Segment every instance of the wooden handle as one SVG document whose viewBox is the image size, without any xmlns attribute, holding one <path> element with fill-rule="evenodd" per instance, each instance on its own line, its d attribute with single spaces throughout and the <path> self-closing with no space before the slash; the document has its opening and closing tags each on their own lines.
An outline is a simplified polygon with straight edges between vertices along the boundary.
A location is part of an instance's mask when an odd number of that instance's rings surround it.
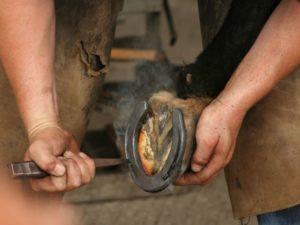
<svg viewBox="0 0 300 225">
<path fill-rule="evenodd" d="M 36 163 L 32 161 L 27 161 L 25 162 L 15 162 L 11 163 L 8 165 L 13 179 L 17 179 L 34 178 L 43 178 L 49 175 L 44 171 L 38 167 Z"/>
</svg>

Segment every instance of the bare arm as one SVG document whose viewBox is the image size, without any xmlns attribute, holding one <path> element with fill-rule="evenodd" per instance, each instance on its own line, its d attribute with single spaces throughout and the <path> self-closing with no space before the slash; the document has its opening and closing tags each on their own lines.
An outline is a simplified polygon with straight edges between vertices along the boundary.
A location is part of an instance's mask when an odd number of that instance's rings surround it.
<svg viewBox="0 0 300 225">
<path fill-rule="evenodd" d="M 178 181 L 178 184 L 203 184 L 209 182 L 230 160 L 234 151 L 237 136 L 243 119 L 246 113 L 252 106 L 266 95 L 277 83 L 280 80 L 286 76 L 298 66 L 300 62 L 300 0 L 283 0 L 271 16 L 261 32 L 253 46 L 238 67 L 223 91 L 220 94 L 203 112 L 199 121 L 196 134 L 197 147 L 192 160 L 192 170 L 195 172 L 186 174 Z"/>
<path fill-rule="evenodd" d="M 218 98 L 221 102 L 246 111 L 269 92 L 276 84 L 280 80 L 286 76 L 296 68 L 300 62 L 300 1 L 294 0 L 284 0 L 275 11 L 259 36 L 254 45 L 251 49 L 235 72 L 224 90 Z"/>
<path fill-rule="evenodd" d="M 30 145 L 25 157 L 26 160 L 34 160 L 40 167 L 53 176 L 42 179 L 31 181 L 32 186 L 35 190 L 52 192 L 70 190 L 89 182 L 94 175 L 94 165 L 93 161 L 83 154 L 79 154 L 79 148 L 71 134 L 62 128 L 59 123 L 59 118 L 55 87 L 54 72 L 55 21 L 54 0 L 0 0 L 0 54 L 1 62 L 3 66 L 17 100 L 18 106 L 29 137 Z M 63 160 L 57 157 L 65 155 L 65 159 Z"/>
<path fill-rule="evenodd" d="M 0 36 L 0 57 L 5 70 L 15 94 L 24 123 L 28 132 L 39 123 L 45 121 L 51 121 L 54 123 L 58 123 L 58 115 L 56 98 L 54 80 L 54 70 L 53 66 L 55 37 L 55 24 L 54 5 L 52 0 L 45 0 L 37 1 L 33 0 L 23 1 L 14 1 L 4 0 L 0 2 L 0 25 L 1 29 Z"/>
</svg>

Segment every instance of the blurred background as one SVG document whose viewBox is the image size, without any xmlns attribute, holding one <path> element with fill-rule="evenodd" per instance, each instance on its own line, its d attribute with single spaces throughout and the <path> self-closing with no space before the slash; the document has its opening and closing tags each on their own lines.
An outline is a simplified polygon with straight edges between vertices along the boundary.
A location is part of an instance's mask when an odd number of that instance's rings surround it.
<svg viewBox="0 0 300 225">
<path fill-rule="evenodd" d="M 193 62 L 202 49 L 202 44 L 197 0 L 190 0 L 186 1 L 174 0 L 169 0 L 175 32 L 170 32 L 172 28 L 162 0 L 125 0 L 123 9 L 118 20 L 110 68 L 110 72 L 106 78 L 105 85 L 91 119 L 89 130 L 84 141 L 84 150 L 94 157 L 118 157 L 120 152 L 116 146 L 115 134 L 113 130 L 113 123 L 118 116 L 118 112 L 115 101 L 114 90 L 129 84 L 137 78 L 136 68 L 147 61 L 158 63 L 167 59 L 171 64 L 182 65 Z M 224 174 L 219 175 L 212 183 L 205 186 L 183 187 L 170 187 L 166 190 L 157 194 L 145 193 L 134 184 L 124 168 L 113 168 L 97 171 L 97 175 L 93 183 L 79 190 L 70 193 L 65 197 L 65 201 L 74 203 L 76 209 L 82 216 L 83 224 L 90 225 L 123 225 L 132 224 L 155 225 L 194 225 L 231 225 L 242 223 L 233 219 Z M 256 224 L 255 218 L 246 218 L 245 224 Z M 177 41 L 172 47 L 170 42 L 177 36 Z"/>
</svg>

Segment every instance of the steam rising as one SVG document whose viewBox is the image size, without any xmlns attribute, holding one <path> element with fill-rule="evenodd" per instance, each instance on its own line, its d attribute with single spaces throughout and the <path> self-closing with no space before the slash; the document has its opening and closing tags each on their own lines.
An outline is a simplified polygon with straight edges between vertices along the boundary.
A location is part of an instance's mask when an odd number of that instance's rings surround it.
<svg viewBox="0 0 300 225">
<path fill-rule="evenodd" d="M 135 80 L 131 84 L 123 85 L 119 85 L 114 96 L 116 104 L 118 111 L 118 116 L 113 125 L 117 136 L 119 140 L 123 144 L 123 139 L 130 116 L 132 112 L 135 107 L 136 103 L 142 100 L 147 100 L 155 93 L 159 91 L 164 90 L 174 93 L 176 89 L 176 83 L 178 71 L 177 67 L 173 66 L 166 62 L 158 63 L 145 62 L 140 64 L 136 68 L 136 76 Z"/>
</svg>

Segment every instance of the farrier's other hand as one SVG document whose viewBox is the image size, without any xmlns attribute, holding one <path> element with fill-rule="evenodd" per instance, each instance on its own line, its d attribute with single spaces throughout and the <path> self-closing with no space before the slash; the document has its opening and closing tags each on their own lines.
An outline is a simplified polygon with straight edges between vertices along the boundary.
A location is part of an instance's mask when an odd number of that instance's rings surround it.
<svg viewBox="0 0 300 225">
<path fill-rule="evenodd" d="M 33 190 L 37 191 L 54 192 L 63 192 L 72 190 L 90 182 L 95 174 L 95 166 L 93 160 L 79 150 L 79 148 L 73 136 L 68 132 L 57 127 L 50 127 L 42 130 L 35 134 L 34 137 L 30 138 L 30 145 L 25 155 L 25 160 L 32 160 L 36 162 L 39 167 L 51 175 L 42 179 L 31 179 L 30 182 Z"/>
<path fill-rule="evenodd" d="M 238 133 L 246 111 L 236 109 L 233 106 L 222 103 L 221 100 L 216 99 L 204 109 L 199 119 L 196 131 L 196 140 L 197 146 L 191 161 L 191 166 L 192 172 L 188 172 L 179 178 L 177 182 L 178 185 L 201 184 L 205 184 L 212 180 L 229 162 L 231 160 L 234 150 Z"/>
</svg>

